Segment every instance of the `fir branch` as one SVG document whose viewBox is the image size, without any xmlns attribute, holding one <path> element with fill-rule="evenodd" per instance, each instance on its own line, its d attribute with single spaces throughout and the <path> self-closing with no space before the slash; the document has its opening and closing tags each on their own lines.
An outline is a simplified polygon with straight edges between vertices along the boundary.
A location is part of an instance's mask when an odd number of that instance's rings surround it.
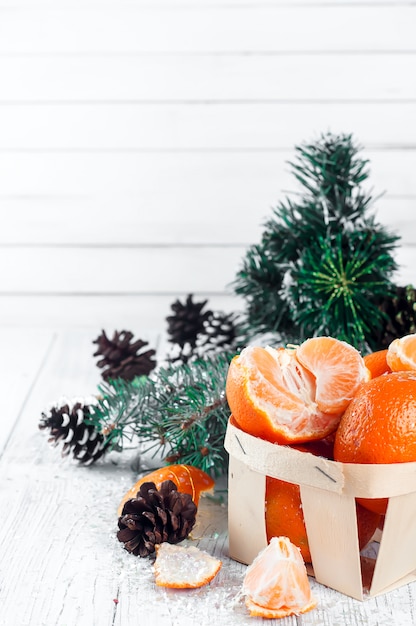
<svg viewBox="0 0 416 626">
<path fill-rule="evenodd" d="M 119 378 L 99 385 L 98 392 L 97 404 L 91 407 L 90 414 L 87 423 L 92 425 L 99 432 L 105 436 L 107 450 L 113 450 L 121 452 L 125 446 L 125 442 L 131 442 L 134 436 L 133 427 L 139 414 L 144 408 L 150 390 L 153 384 L 147 376 L 141 376 L 129 381 Z"/>
<path fill-rule="evenodd" d="M 167 461 L 192 464 L 216 476 L 226 470 L 227 457 L 223 446 L 223 442 L 230 412 L 225 395 L 225 382 L 231 355 L 221 354 L 187 364 L 173 365 L 159 368 L 151 377 L 130 382 L 117 380 L 100 386 L 100 397 L 91 420 L 98 430 L 108 429 L 114 447 L 121 450 L 125 439 L 139 441 L 144 448 L 143 453 L 163 454 Z"/>
</svg>

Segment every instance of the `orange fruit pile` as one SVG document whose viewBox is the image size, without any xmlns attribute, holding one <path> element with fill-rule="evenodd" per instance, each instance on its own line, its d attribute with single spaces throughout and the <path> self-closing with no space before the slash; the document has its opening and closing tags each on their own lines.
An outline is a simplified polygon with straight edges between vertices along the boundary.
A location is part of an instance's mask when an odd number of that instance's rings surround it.
<svg viewBox="0 0 416 626">
<path fill-rule="evenodd" d="M 247 569 L 243 583 L 243 592 L 245 596 L 246 605 L 250 612 L 250 615 L 268 618 L 279 618 L 304 613 L 314 608 L 318 604 L 312 596 L 306 569 L 299 549 L 286 537 L 273 537 L 267 547 L 262 550 Z"/>
<path fill-rule="evenodd" d="M 213 489 L 215 483 L 211 476 L 200 469 L 189 465 L 169 465 L 156 470 L 144 476 L 135 483 L 123 497 L 118 508 L 118 514 L 120 517 L 125 502 L 135 497 L 141 485 L 146 482 L 154 482 L 158 490 L 162 482 L 166 480 L 170 480 L 176 484 L 178 491 L 191 495 L 192 499 L 196 506 L 198 505 L 201 492 L 210 491 Z"/>
<path fill-rule="evenodd" d="M 227 377 L 226 388 L 227 400 L 236 423 L 243 430 L 253 435 L 272 442 L 281 443 L 303 442 L 323 438 L 335 430 L 341 416 L 357 390 L 361 382 L 368 379 L 370 375 L 359 352 L 347 343 L 330 337 L 318 337 L 307 340 L 298 347 L 276 349 L 268 347 L 247 347 L 231 361 Z"/>
<path fill-rule="evenodd" d="M 217 574 L 221 568 L 222 562 L 218 559 L 214 557 L 194 546 L 187 547 L 183 547 L 165 542 L 156 546 L 156 559 L 153 568 L 156 585 L 169 588 L 186 589 L 199 588 L 209 583 Z"/>
</svg>

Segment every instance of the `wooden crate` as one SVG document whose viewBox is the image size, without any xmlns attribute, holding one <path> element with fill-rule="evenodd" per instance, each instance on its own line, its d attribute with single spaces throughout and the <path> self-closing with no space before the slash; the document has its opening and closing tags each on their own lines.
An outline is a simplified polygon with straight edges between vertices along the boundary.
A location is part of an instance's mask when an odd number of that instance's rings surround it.
<svg viewBox="0 0 416 626">
<path fill-rule="evenodd" d="M 300 485 L 301 498 L 312 559 L 312 573 L 318 582 L 360 600 L 386 592 L 416 579 L 416 462 L 388 465 L 345 464 L 329 460 L 285 446 L 270 443 L 241 431 L 231 418 L 226 432 L 225 447 L 230 454 L 228 520 L 230 557 L 248 565 L 267 544 L 265 521 L 265 497 L 266 475 Z M 359 551 L 355 501 L 356 497 L 372 498 L 389 497 L 388 506 L 377 555 L 374 559 L 361 556 Z"/>
</svg>

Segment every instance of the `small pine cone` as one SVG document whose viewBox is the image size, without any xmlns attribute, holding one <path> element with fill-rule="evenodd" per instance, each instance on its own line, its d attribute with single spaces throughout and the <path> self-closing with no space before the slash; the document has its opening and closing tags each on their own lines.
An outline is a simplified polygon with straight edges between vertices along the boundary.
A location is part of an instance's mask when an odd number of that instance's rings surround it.
<svg viewBox="0 0 416 626">
<path fill-rule="evenodd" d="M 105 441 L 103 435 L 97 431 L 93 425 L 84 423 L 85 418 L 91 416 L 90 406 L 79 401 L 73 403 L 65 402 L 59 406 L 54 406 L 48 411 L 42 413 L 41 419 L 39 425 L 39 429 L 44 430 L 49 429 L 50 433 L 49 442 L 56 447 L 63 442 L 62 456 L 67 456 L 72 455 L 73 459 L 78 461 L 84 465 L 90 465 L 103 456 L 106 448 Z"/>
<path fill-rule="evenodd" d="M 189 294 L 184 305 L 178 299 L 170 306 L 175 315 L 167 316 L 169 341 L 183 347 L 188 343 L 193 347 L 196 345 L 197 338 L 200 332 L 203 332 L 203 327 L 204 323 L 212 314 L 210 310 L 202 311 L 207 303 L 207 300 L 197 303 L 192 301 L 193 295 Z"/>
<path fill-rule="evenodd" d="M 200 352 L 220 352 L 228 349 L 231 351 L 235 349 L 237 336 L 234 313 L 227 314 L 222 312 L 214 312 L 204 323 L 204 328 L 197 340 L 197 347 Z"/>
<path fill-rule="evenodd" d="M 166 541 L 173 544 L 178 543 L 187 537 L 195 524 L 197 508 L 189 494 L 178 492 L 177 487 L 171 480 L 165 480 L 160 486 L 159 491 L 153 482 L 142 483 L 136 497 L 127 501 L 124 505 L 118 524 L 119 529 L 117 536 L 120 542 L 124 543 L 124 548 L 135 555 L 143 557 L 147 556 L 155 551 L 155 545 Z"/>
<path fill-rule="evenodd" d="M 105 368 L 102 373 L 103 379 L 107 381 L 111 379 L 121 378 L 127 381 L 131 381 L 137 376 L 146 376 L 156 367 L 156 362 L 153 358 L 155 354 L 155 350 L 151 349 L 140 353 L 139 351 L 149 343 L 139 339 L 132 343 L 133 334 L 128 331 L 114 332 L 112 339 L 108 338 L 104 330 L 101 335 L 93 341 L 98 347 L 93 356 L 99 356 L 103 357 L 97 363 L 98 368 Z"/>
</svg>

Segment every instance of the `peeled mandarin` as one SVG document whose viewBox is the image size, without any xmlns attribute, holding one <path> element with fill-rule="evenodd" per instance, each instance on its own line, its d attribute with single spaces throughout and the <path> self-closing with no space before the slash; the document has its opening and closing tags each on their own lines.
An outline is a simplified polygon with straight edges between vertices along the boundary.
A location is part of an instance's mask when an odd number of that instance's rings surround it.
<svg viewBox="0 0 416 626">
<path fill-rule="evenodd" d="M 336 430 L 340 419 L 360 384 L 369 378 L 370 374 L 359 352 L 351 345 L 331 337 L 315 337 L 291 348 L 280 348 L 249 346 L 231 361 L 227 375 L 226 394 L 231 411 L 238 426 L 247 433 L 275 443 L 300 443 L 324 438 Z"/>
<path fill-rule="evenodd" d="M 243 593 L 246 597 L 246 605 L 252 616 L 258 616 L 270 618 L 279 618 L 304 613 L 314 608 L 317 603 L 312 595 L 305 565 L 299 549 L 285 536 L 273 537 L 267 547 L 262 550 L 247 569 L 243 583 Z"/>
</svg>

